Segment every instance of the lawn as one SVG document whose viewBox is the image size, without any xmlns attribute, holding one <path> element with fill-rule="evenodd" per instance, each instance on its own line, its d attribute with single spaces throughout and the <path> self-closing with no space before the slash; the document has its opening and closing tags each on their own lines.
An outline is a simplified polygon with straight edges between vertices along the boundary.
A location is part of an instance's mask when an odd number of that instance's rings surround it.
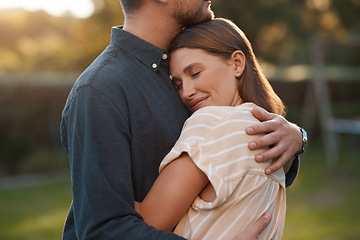
<svg viewBox="0 0 360 240">
<path fill-rule="evenodd" d="M 320 239 L 333 240 L 351 240 L 360 239 L 360 180 L 360 150 L 358 147 L 348 148 L 343 148 L 340 165 L 332 169 L 328 169 L 321 147 L 312 147 L 303 157 L 301 164 L 301 171 L 293 186 L 287 189 L 287 212 L 285 230 L 283 239 L 288 240 Z"/>
<path fill-rule="evenodd" d="M 345 240 L 360 239 L 360 150 L 343 148 L 342 158 L 341 163 L 335 170 L 327 168 L 325 159 L 320 145 L 312 145 L 302 157 L 301 170 L 299 175 L 293 186 L 287 189 L 287 215 L 284 236 L 284 240 L 313 240 L 323 239 L 330 240 Z M 12 186 L 7 187 L 2 184 L 0 190 L 0 239 L 9 240 L 45 240 L 60 239 L 63 225 L 71 200 L 71 191 L 68 173 L 64 173 L 33 181 L 27 180 L 22 184 L 16 187 Z"/>
<path fill-rule="evenodd" d="M 7 240 L 56 240 L 61 239 L 63 226 L 71 201 L 71 188 L 69 178 L 65 173 L 61 174 L 55 174 L 51 178 L 50 176 L 38 178 L 29 177 L 18 183 L 18 186 L 3 186 L 0 190 L 0 239 Z"/>
</svg>

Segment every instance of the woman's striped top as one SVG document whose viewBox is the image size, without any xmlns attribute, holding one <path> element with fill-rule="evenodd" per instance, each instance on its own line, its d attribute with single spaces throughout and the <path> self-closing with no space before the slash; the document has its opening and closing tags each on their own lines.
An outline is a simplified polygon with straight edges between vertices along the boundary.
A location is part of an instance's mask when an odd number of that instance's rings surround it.
<svg viewBox="0 0 360 240">
<path fill-rule="evenodd" d="M 270 175 L 265 175 L 264 170 L 272 162 L 256 163 L 253 157 L 266 149 L 252 151 L 248 150 L 248 142 L 260 136 L 250 136 L 245 133 L 245 128 L 259 122 L 250 112 L 255 105 L 251 103 L 245 103 L 236 107 L 220 106 L 205 107 L 195 112 L 185 123 L 180 137 L 169 154 L 165 157 L 160 166 L 160 172 L 169 163 L 178 157 L 183 152 L 187 152 L 197 166 L 205 173 L 216 192 L 216 200 L 207 203 L 198 196 L 187 213 L 177 225 L 174 232 L 188 239 L 232 239 L 245 228 L 257 220 L 265 211 L 269 211 L 273 216 L 270 224 L 260 235 L 259 239 L 281 239 L 284 227 L 286 206 L 285 187 L 285 177 L 283 168 Z"/>
</svg>

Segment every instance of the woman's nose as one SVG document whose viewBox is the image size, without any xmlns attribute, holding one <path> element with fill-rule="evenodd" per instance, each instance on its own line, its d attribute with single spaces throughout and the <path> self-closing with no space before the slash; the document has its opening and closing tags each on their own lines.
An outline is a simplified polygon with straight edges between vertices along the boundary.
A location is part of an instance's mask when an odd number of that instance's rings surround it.
<svg viewBox="0 0 360 240">
<path fill-rule="evenodd" d="M 182 91 L 183 89 L 181 96 L 184 100 L 186 100 L 190 98 L 196 93 L 196 89 L 194 87 L 192 83 L 185 81 L 183 81 Z"/>
</svg>

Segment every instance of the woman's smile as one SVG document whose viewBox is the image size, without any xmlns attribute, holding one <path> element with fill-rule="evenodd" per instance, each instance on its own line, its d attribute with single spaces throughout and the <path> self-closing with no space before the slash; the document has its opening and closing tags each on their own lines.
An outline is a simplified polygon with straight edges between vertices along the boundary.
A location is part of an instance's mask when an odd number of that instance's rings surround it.
<svg viewBox="0 0 360 240">
<path fill-rule="evenodd" d="M 188 103 L 188 104 L 192 110 L 193 111 L 195 111 L 205 106 L 206 105 L 205 101 L 206 101 L 208 97 L 201 97 L 193 100 L 189 100 Z"/>
</svg>

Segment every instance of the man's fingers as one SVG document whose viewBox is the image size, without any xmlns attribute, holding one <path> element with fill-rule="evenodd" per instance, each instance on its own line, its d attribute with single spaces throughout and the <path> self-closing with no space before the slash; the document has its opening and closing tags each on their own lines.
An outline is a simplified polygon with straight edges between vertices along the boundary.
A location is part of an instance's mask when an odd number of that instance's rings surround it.
<svg viewBox="0 0 360 240">
<path fill-rule="evenodd" d="M 258 162 L 262 162 L 267 161 L 272 159 L 276 159 L 284 154 L 287 149 L 285 144 L 279 144 L 274 147 L 267 150 L 255 156 L 255 160 Z"/>
<path fill-rule="evenodd" d="M 265 173 L 268 174 L 270 174 L 278 170 L 282 167 L 284 167 L 287 162 L 292 159 L 293 159 L 293 154 L 292 156 L 291 151 L 287 150 L 273 163 L 268 167 L 265 169 Z M 283 169 L 286 171 L 289 169 Z"/>
<path fill-rule="evenodd" d="M 284 166 L 287 161 L 287 160 L 288 159 L 284 160 L 286 158 L 280 158 L 282 159 L 278 159 L 268 167 L 265 169 L 265 173 L 268 175 L 274 172 L 275 172 Z"/>
<path fill-rule="evenodd" d="M 267 227 L 270 222 L 272 217 L 270 213 L 269 212 L 265 212 L 251 227 L 254 232 L 257 236 Z"/>
<path fill-rule="evenodd" d="M 277 144 L 281 139 L 281 137 L 279 134 L 275 133 L 270 133 L 266 135 L 260 137 L 255 140 L 248 143 L 248 147 L 250 150 L 254 150 L 266 147 Z"/>
<path fill-rule="evenodd" d="M 270 120 L 268 121 L 262 122 L 246 128 L 245 130 L 247 134 L 252 135 L 267 133 L 275 131 L 279 127 L 277 123 L 278 122 L 275 122 Z"/>
<path fill-rule="evenodd" d="M 260 121 L 261 121 L 261 122 L 270 120 L 274 118 L 275 114 L 270 113 L 264 109 L 260 107 L 254 107 L 252 111 L 253 116 L 256 118 Z"/>
<path fill-rule="evenodd" d="M 272 217 L 270 213 L 266 212 L 252 225 L 247 227 L 246 228 L 242 233 L 241 233 L 234 238 L 234 240 L 254 240 L 258 239 L 258 237 L 264 229 L 268 226 L 270 222 Z"/>
</svg>

